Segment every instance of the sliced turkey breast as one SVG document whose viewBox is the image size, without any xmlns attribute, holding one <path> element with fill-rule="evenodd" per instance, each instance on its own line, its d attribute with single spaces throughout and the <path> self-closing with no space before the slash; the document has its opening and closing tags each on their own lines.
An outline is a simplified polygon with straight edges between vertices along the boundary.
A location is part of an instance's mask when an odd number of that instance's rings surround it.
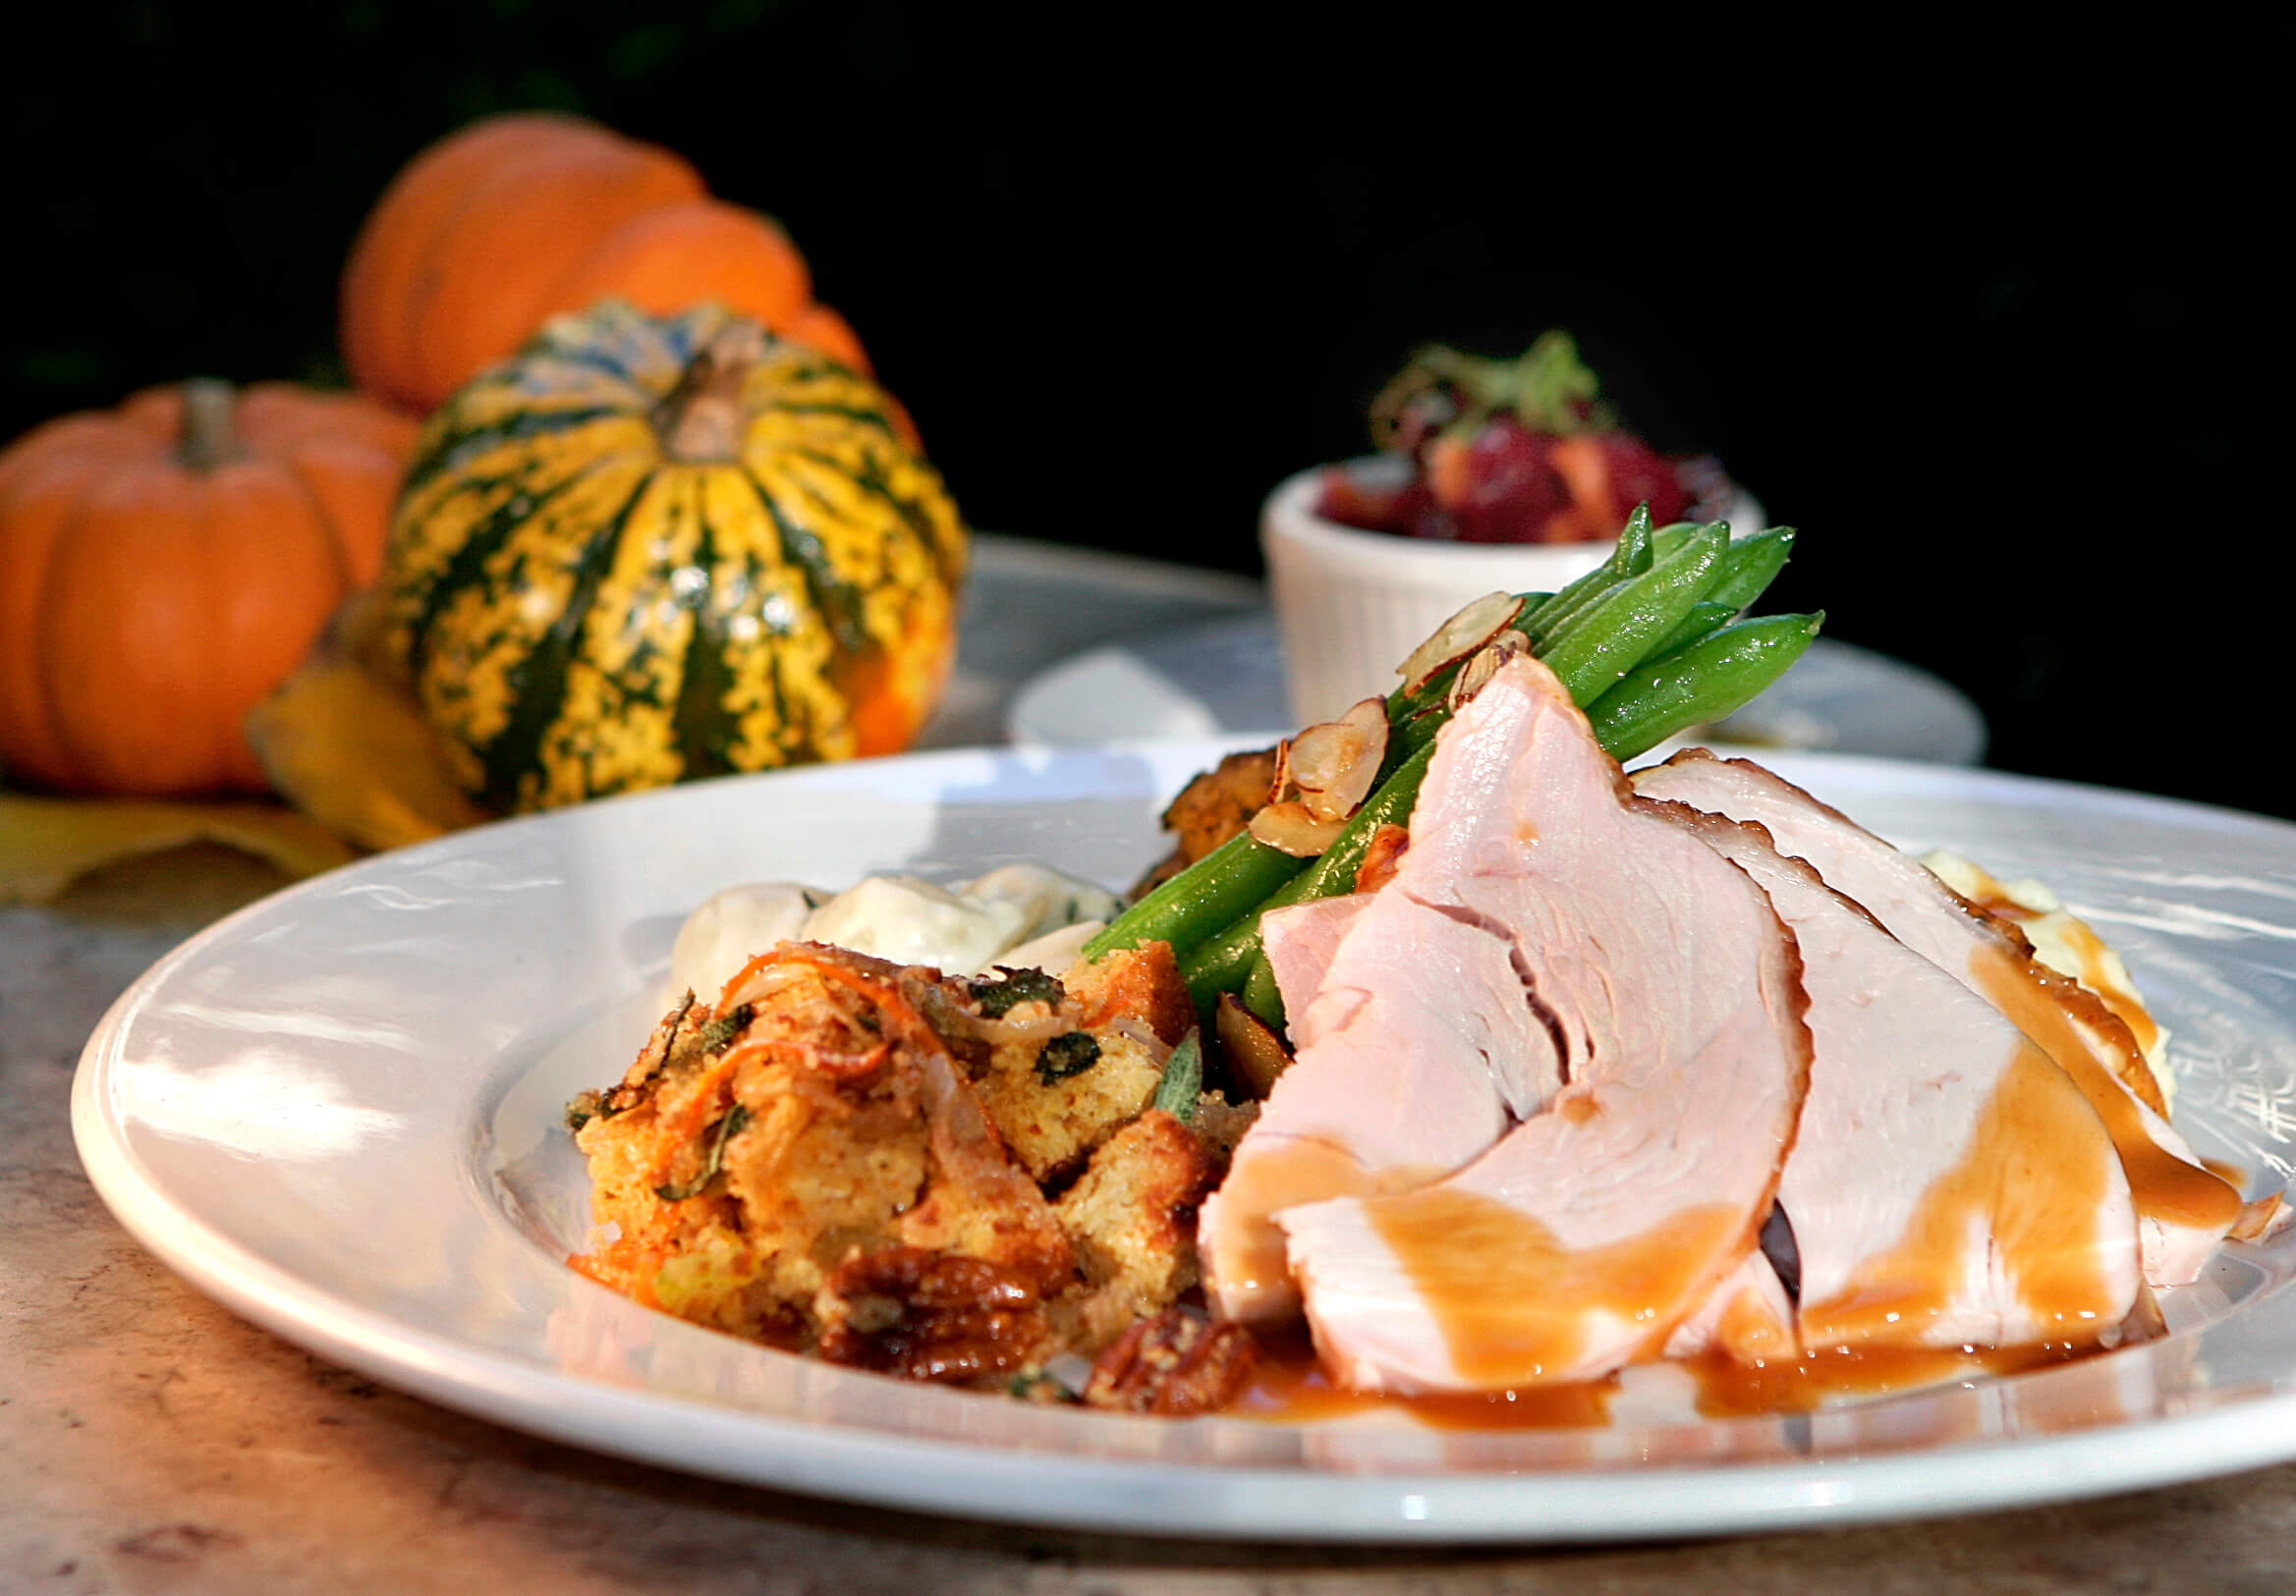
<svg viewBox="0 0 2296 1596">
<path fill-rule="evenodd" d="M 1591 1378 L 1659 1350 L 1671 1331 L 1748 1256 L 1773 1194 L 1807 1082 L 1810 1054 L 1794 943 L 1759 887 L 1660 806 L 1637 802 L 1551 672 L 1524 657 L 1505 665 L 1445 729 L 1423 787 L 1400 870 L 1351 927 L 1318 1000 L 1390 904 L 1450 924 L 1500 951 L 1558 1052 L 1567 1085 L 1463 1171 L 1409 1191 L 1337 1198 L 1275 1211 L 1321 1357 L 1338 1379 L 1359 1390 L 1472 1391 Z M 1425 963 L 1403 945 L 1365 975 L 1372 1000 L 1445 1012 L 1477 1006 L 1477 994 L 1444 990 Z"/>
<path fill-rule="evenodd" d="M 1689 1358 L 1711 1352 L 1743 1364 L 1796 1361 L 1801 1353 L 1795 1306 L 1771 1262 L 1758 1247 L 1724 1278 L 1708 1298 L 1677 1326 L 1664 1345 L 1665 1357 Z"/>
<path fill-rule="evenodd" d="M 2159 1111 L 2157 1087 L 2129 1029 L 2094 993 L 2035 962 L 2014 932 L 1962 899 L 1913 859 L 1784 779 L 1750 761 L 1720 759 L 1695 748 L 1633 776 L 1636 792 L 1764 827 L 1779 852 L 1808 860 L 1829 886 L 1863 906 L 1893 935 L 2003 1013 L 2070 1077 L 2104 1124 L 2123 1164 L 2139 1218 L 2145 1280 L 2156 1287 L 2188 1284 L 2197 1278 L 2241 1213 L 2241 1194 L 2206 1167 Z"/>
<path fill-rule="evenodd" d="M 1863 908 L 1827 886 L 1805 860 L 1780 855 L 1760 827 L 1685 809 L 1708 844 L 1762 885 L 1799 944 L 1815 1054 L 1799 1130 L 1777 1195 L 1791 1222 L 1800 1263 L 1799 1336 L 1810 1348 L 2004 1347 L 2092 1340 L 2117 1329 L 2137 1299 L 2141 1281 L 2137 1220 L 2126 1176 L 2103 1123 L 2074 1082 L 2000 1011 L 1893 936 Z"/>
<path fill-rule="evenodd" d="M 1309 1011 L 1348 928 L 1372 900 L 1372 894 L 1357 894 L 1312 901 L 1271 911 L 1262 916 L 1262 945 L 1288 1005 L 1296 999 L 1307 1006 L 1300 1011 L 1287 1009 L 1287 1029 L 1295 1053 L 1313 1041 Z M 1328 1007 L 1316 1018 L 1320 1020 L 1337 1018 Z"/>
<path fill-rule="evenodd" d="M 1503 941 L 1389 890 L 1349 901 L 1345 910 L 1313 904 L 1267 915 L 1263 929 L 1290 1018 L 1296 1054 L 1236 1151 L 1227 1178 L 1200 1211 L 1199 1243 L 1207 1293 L 1221 1317 L 1262 1321 L 1295 1316 L 1300 1303 L 1271 1216 L 1279 1209 L 1323 1198 L 1409 1188 L 1449 1173 L 1487 1149 L 1510 1125 L 1512 1110 L 1534 1107 L 1560 1083 L 1552 1037 L 1531 1007 Z M 1309 987 L 1299 983 L 1320 966 L 1320 978 Z"/>
</svg>

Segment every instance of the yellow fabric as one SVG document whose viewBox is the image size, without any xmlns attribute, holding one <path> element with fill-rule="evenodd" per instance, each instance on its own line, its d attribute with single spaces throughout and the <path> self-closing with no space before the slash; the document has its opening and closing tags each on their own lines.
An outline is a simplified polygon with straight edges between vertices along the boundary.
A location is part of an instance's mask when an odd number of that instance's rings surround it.
<svg viewBox="0 0 2296 1596">
<path fill-rule="evenodd" d="M 293 878 L 313 874 L 352 860 L 355 852 L 319 823 L 275 805 L 255 802 L 199 803 L 91 798 L 70 798 L 0 793 L 0 904 L 48 902 L 88 871 L 124 858 L 203 841 L 219 843 L 268 860 Z"/>
</svg>

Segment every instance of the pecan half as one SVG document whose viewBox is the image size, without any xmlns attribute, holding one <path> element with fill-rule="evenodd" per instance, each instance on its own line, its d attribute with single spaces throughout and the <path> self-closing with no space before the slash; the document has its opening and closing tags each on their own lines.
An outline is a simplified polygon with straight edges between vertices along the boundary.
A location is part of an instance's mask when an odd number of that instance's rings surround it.
<svg viewBox="0 0 2296 1596">
<path fill-rule="evenodd" d="M 1230 1321 L 1208 1321 L 1175 1308 L 1136 1323 L 1099 1354 L 1084 1391 L 1084 1402 L 1093 1406 L 1167 1416 L 1182 1416 L 1214 1411 L 1230 1403 L 1247 1386 L 1259 1362 L 1259 1346 L 1244 1325 Z"/>
<path fill-rule="evenodd" d="M 826 1285 L 820 1353 L 828 1361 L 913 1379 L 959 1383 L 1023 1367 L 1039 1348 L 1046 1333 L 1045 1311 L 1033 1289 L 983 1259 L 901 1246 L 851 1259 L 837 1269 Z"/>
</svg>

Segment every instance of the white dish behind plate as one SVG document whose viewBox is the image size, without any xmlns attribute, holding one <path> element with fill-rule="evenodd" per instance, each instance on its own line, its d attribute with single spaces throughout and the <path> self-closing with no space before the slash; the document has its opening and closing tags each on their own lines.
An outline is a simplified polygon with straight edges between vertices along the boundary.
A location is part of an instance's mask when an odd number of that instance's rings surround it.
<svg viewBox="0 0 2296 1596">
<path fill-rule="evenodd" d="M 582 1171 L 558 1120 L 566 1096 L 618 1076 L 649 1025 L 676 922 L 703 895 L 737 880 L 796 876 L 833 884 L 881 867 L 954 876 L 1024 856 L 1121 885 L 1160 851 L 1151 818 L 1176 785 L 1218 751 L 1201 742 L 1053 753 L 956 752 L 710 783 L 486 828 L 336 871 L 255 905 L 183 945 L 126 992 L 88 1041 L 74 1091 L 75 1133 L 95 1186 L 134 1235 L 205 1293 L 316 1353 L 431 1399 L 539 1434 L 703 1474 L 842 1498 L 989 1517 L 1207 1537 L 1388 1541 L 1540 1541 L 1724 1532 L 2002 1507 L 2158 1483 L 2296 1458 L 2296 1237 L 2229 1252 L 2203 1285 L 2170 1296 L 2170 1339 L 2042 1373 L 1874 1402 L 1814 1416 L 1618 1424 L 1595 1430 L 1459 1432 L 1396 1424 L 1289 1426 L 1223 1417 L 1180 1423 L 1034 1406 L 900 1383 L 784 1356 L 639 1308 L 563 1265 L 585 1231 Z M 2296 1143 L 2296 827 L 2229 812 L 1957 769 L 1783 755 L 1776 767 L 1901 843 L 1951 843 L 2001 872 L 2047 878 L 2120 945 L 2176 1039 L 2184 1083 L 2178 1116 L 2201 1149 L 2285 1181 Z"/>
<path fill-rule="evenodd" d="M 1491 592 L 1554 592 L 1603 562 L 1616 548 L 1617 538 L 1572 543 L 1479 543 L 1436 540 L 1371 531 L 1324 519 L 1317 511 L 1327 473 L 1336 468 L 1374 482 L 1400 483 L 1409 467 L 1400 457 L 1386 456 L 1305 469 L 1279 483 L 1261 507 L 1260 540 L 1274 611 L 1282 633 L 1290 722 L 1300 725 L 1339 715 L 1349 703 L 1388 688 L 1394 667 L 1466 603 Z M 1761 505 L 1741 490 L 1733 489 L 1723 517 L 1742 537 L 1767 524 Z"/>
</svg>

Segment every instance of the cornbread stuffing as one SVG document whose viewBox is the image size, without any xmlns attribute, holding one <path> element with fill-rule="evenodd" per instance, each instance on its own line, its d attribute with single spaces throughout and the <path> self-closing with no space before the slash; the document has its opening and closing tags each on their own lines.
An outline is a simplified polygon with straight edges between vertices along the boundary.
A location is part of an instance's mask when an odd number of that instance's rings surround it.
<svg viewBox="0 0 2296 1596">
<path fill-rule="evenodd" d="M 1173 1413 L 1219 1405 L 1250 1373 L 1249 1336 L 1231 1326 L 1193 1328 L 1182 1298 L 1198 1284 L 1194 1215 L 1252 1115 L 1165 1073 L 1195 1016 L 1168 948 L 1156 942 L 1056 980 L 1034 969 L 958 978 L 815 943 L 786 942 L 749 963 L 713 1005 L 688 995 L 664 1018 L 618 1086 L 576 1098 L 568 1117 L 590 1170 L 598 1240 L 573 1264 L 606 1286 L 685 1319 L 774 1347 L 900 1376 L 1074 1397 L 1040 1373 L 1056 1357 L 1095 1358 L 1136 1327 L 1168 1316 L 1155 1345 L 1216 1342 L 1207 1354 L 1159 1362 L 1127 1352 L 1124 1379 L 1101 1378 L 1106 1404 Z M 1143 1372 L 1169 1364 L 1174 1379 L 1143 1388 Z"/>
</svg>

